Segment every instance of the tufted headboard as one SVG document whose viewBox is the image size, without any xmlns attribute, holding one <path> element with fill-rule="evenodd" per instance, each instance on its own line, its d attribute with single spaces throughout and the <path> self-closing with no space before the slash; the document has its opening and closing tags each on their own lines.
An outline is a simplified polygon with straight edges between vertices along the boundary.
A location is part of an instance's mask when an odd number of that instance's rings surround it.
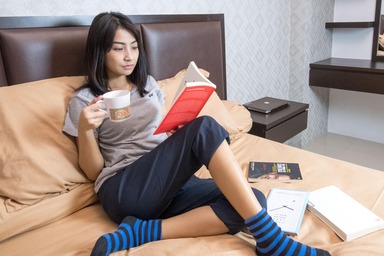
<svg viewBox="0 0 384 256">
<path fill-rule="evenodd" d="M 0 17 L 0 86 L 7 86 L 27 82 L 55 77 L 84 75 L 84 60 L 86 40 L 89 26 L 95 16 L 29 16 L 27 17 Z M 191 60 L 195 61 L 198 66 L 210 72 L 210 80 L 217 85 L 217 93 L 221 99 L 226 99 L 225 39 L 224 28 L 224 14 L 191 14 L 189 15 L 133 15 L 129 16 L 138 27 L 142 34 L 145 50 L 148 58 L 150 74 L 157 80 L 173 76 L 179 71 L 186 68 Z"/>
</svg>

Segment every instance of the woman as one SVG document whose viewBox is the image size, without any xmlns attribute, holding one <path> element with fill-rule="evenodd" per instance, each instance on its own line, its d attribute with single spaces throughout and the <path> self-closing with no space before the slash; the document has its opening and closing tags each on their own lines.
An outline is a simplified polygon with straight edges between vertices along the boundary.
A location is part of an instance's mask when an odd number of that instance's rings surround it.
<svg viewBox="0 0 384 256">
<path fill-rule="evenodd" d="M 70 101 L 63 131 L 77 138 L 79 154 L 79 164 L 89 179 L 95 180 L 95 190 L 103 207 L 112 220 L 120 224 L 116 231 L 99 237 L 93 249 L 92 255 L 107 255 L 112 252 L 131 248 L 152 241 L 163 239 L 212 235 L 228 233 L 233 234 L 247 228 L 252 232 L 257 242 L 257 255 L 285 254 L 292 253 L 296 255 L 330 255 L 326 252 L 306 246 L 295 241 L 284 235 L 266 212 L 266 200 L 261 192 L 249 186 L 228 144 L 228 133 L 211 117 L 200 117 L 170 134 L 152 135 L 162 118 L 163 94 L 153 78 L 147 74 L 147 64 L 139 32 L 131 21 L 126 16 L 119 13 L 101 13 L 95 17 L 89 30 L 86 55 L 88 67 L 87 84 L 78 90 Z M 104 93 L 112 90 L 131 90 L 131 116 L 128 120 L 118 123 L 108 120 L 98 103 Z M 193 175 L 203 165 L 207 166 L 213 179 L 199 179 Z"/>
</svg>

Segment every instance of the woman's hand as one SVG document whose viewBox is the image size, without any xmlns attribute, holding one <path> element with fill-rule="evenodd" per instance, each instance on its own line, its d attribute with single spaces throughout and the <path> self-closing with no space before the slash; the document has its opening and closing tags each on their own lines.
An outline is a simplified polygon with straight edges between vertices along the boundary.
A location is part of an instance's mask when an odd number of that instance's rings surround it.
<svg viewBox="0 0 384 256">
<path fill-rule="evenodd" d="M 101 123 L 102 123 L 106 114 L 104 111 L 100 110 L 101 109 L 101 105 L 97 102 L 102 99 L 102 96 L 98 96 L 93 99 L 88 106 L 84 107 L 80 114 L 78 128 L 80 130 L 85 131 L 93 129 L 99 127 Z"/>
<path fill-rule="evenodd" d="M 176 131 L 183 127 L 185 125 L 179 125 L 176 130 L 171 130 L 168 132 L 167 133 L 168 137 L 169 136 L 173 135 Z"/>
</svg>

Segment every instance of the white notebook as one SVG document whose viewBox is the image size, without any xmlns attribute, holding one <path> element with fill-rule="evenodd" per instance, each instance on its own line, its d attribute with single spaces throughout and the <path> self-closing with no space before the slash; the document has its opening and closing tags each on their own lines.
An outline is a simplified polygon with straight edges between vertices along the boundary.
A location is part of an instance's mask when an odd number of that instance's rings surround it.
<svg viewBox="0 0 384 256">
<path fill-rule="evenodd" d="M 338 188 L 335 186 L 329 186 L 310 192 L 307 208 L 323 221 L 344 241 L 349 241 L 360 237 L 384 228 L 384 221 L 378 216 Z"/>
</svg>

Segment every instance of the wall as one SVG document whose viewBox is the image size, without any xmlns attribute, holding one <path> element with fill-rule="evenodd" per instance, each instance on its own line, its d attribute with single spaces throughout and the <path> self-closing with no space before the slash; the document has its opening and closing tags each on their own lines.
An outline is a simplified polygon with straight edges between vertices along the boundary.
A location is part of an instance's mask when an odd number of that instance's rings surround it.
<svg viewBox="0 0 384 256">
<path fill-rule="evenodd" d="M 330 93 L 328 131 L 334 133 L 350 136 L 382 143 L 384 143 L 384 134 L 383 130 L 384 124 L 384 116 L 383 112 L 384 106 L 384 95 L 347 91 L 332 89 Z M 332 57 L 364 59 L 371 59 L 373 28 L 365 29 L 333 29 Z M 357 1 L 343 0 L 336 0 L 334 12 L 334 21 L 374 21 L 375 0 L 361 0 Z"/>
<path fill-rule="evenodd" d="M 289 141 L 289 144 L 299 147 L 303 147 L 308 144 L 315 138 L 321 134 L 326 133 L 327 129 L 329 89 L 308 86 L 309 76 L 309 63 L 328 58 L 331 54 L 332 34 L 324 28 L 325 22 L 333 19 L 333 8 L 334 0 L 324 1 L 311 1 L 291 0 L 291 27 L 290 68 L 290 75 L 289 80 L 290 85 L 289 98 L 296 101 L 309 103 L 308 126 L 306 130 L 299 135 L 299 144 L 296 137 Z"/>
<path fill-rule="evenodd" d="M 324 29 L 324 23 L 332 18 L 333 12 L 333 0 L 316 1 L 286 0 L 273 1 L 267 0 L 245 0 L 241 1 L 231 0 L 159 0 L 155 1 L 145 0 L 138 1 L 128 0 L 123 1 L 111 0 L 107 1 L 97 0 L 65 0 L 41 0 L 37 1 L 19 0 L 8 1 L 0 0 L 0 16 L 70 15 L 94 15 L 102 11 L 119 11 L 127 14 L 198 13 L 225 13 L 226 50 L 228 93 L 228 99 L 244 103 L 265 96 L 270 96 L 306 102 L 310 104 L 308 129 L 287 143 L 299 147 L 309 142 L 319 134 L 326 132 L 328 115 L 327 109 L 328 103 L 328 89 L 308 87 L 308 63 L 329 57 L 331 53 L 331 34 Z"/>
</svg>

